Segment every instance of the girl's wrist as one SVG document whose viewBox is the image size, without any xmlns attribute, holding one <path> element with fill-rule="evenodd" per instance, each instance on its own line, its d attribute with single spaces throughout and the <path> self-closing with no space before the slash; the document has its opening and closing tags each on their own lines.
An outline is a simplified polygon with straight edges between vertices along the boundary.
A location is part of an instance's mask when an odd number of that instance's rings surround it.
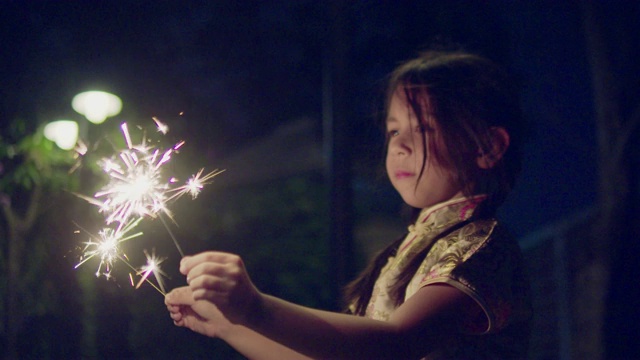
<svg viewBox="0 0 640 360">
<path fill-rule="evenodd" d="M 235 335 L 238 331 L 240 329 L 240 325 L 237 325 L 229 322 L 223 326 L 221 326 L 218 328 L 214 337 L 218 338 L 226 342 L 228 342 L 233 339 Z"/>
<path fill-rule="evenodd" d="M 267 295 L 257 292 L 256 296 L 254 297 L 252 301 L 248 304 L 246 313 L 242 315 L 243 323 L 246 327 L 254 329 L 258 328 L 263 325 L 267 318 L 269 317 L 267 307 L 266 305 L 269 300 Z"/>
</svg>

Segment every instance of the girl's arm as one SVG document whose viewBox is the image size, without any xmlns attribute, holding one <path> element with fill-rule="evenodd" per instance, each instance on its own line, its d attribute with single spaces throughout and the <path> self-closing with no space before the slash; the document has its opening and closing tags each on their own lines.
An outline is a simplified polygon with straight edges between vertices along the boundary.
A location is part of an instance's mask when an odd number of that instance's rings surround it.
<svg viewBox="0 0 640 360">
<path fill-rule="evenodd" d="M 292 350 L 249 329 L 239 325 L 235 325 L 235 330 L 226 335 L 223 340 L 237 351 L 249 359 L 254 360 L 302 360 L 310 358 Z"/>
<path fill-rule="evenodd" d="M 247 319 L 247 326 L 282 344 L 314 358 L 347 359 L 373 358 L 378 359 L 404 359 L 419 358 L 431 351 L 456 332 L 459 315 L 465 307 L 475 304 L 472 299 L 454 287 L 443 285 L 426 285 L 393 313 L 388 321 L 379 321 L 357 316 L 315 310 L 289 303 L 275 297 L 265 296 L 261 312 L 252 316 Z"/>
<path fill-rule="evenodd" d="M 221 338 L 240 353 L 249 359 L 259 360 L 296 360 L 308 358 L 285 347 L 243 326 L 231 324 L 210 301 L 194 301 L 190 287 L 182 287 L 173 290 L 166 295 L 165 301 L 171 317 L 176 325 L 185 327 L 207 336 Z"/>
<path fill-rule="evenodd" d="M 472 299 L 461 291 L 448 285 L 430 285 L 421 289 L 394 312 L 388 321 L 383 322 L 355 316 L 311 309 L 297 305 L 260 293 L 250 281 L 241 259 L 235 255 L 215 252 L 207 252 L 183 259 L 181 263 L 181 272 L 186 275 L 195 300 L 208 300 L 217 306 L 231 322 L 242 325 L 282 345 L 313 358 L 375 358 L 379 359 L 418 358 L 429 352 L 456 332 L 459 319 L 467 314 L 467 310 L 478 306 Z"/>
</svg>

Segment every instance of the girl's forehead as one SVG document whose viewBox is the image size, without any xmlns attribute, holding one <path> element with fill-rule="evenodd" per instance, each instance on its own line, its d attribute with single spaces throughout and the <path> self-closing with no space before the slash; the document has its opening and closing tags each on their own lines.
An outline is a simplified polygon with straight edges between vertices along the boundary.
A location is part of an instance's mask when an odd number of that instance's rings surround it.
<svg viewBox="0 0 640 360">
<path fill-rule="evenodd" d="M 425 111 L 427 111 L 430 107 L 430 98 L 427 89 L 423 86 L 413 85 L 411 84 L 399 85 L 393 93 L 390 100 L 397 97 L 403 102 L 408 103 L 406 104 L 412 103 L 415 105 L 417 105 Z"/>
<path fill-rule="evenodd" d="M 389 122 L 394 120 L 393 116 L 401 112 L 410 116 L 419 118 L 423 122 L 430 125 L 435 125 L 435 117 L 431 110 L 429 97 L 428 96 L 424 89 L 408 89 L 402 86 L 399 86 L 389 99 L 389 101 L 386 121 Z M 416 116 L 416 111 L 420 112 L 419 116 Z"/>
<path fill-rule="evenodd" d="M 387 111 L 387 115 L 386 119 L 386 123 L 398 121 L 398 117 L 404 118 L 405 117 L 413 118 L 415 115 L 412 107 L 407 100 L 406 97 L 397 92 L 391 97 Z"/>
</svg>

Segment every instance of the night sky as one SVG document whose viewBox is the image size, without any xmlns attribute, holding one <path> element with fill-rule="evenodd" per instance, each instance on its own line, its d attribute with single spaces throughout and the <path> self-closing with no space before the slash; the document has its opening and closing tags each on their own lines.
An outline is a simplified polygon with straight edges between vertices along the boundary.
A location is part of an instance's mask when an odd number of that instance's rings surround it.
<svg viewBox="0 0 640 360">
<path fill-rule="evenodd" d="M 1 15 L 3 52 L 1 69 L 2 81 L 1 119 L 3 126 L 16 117 L 37 124 L 58 118 L 82 119 L 70 107 L 71 97 L 81 91 L 98 88 L 118 94 L 126 104 L 118 120 L 146 121 L 154 115 L 166 121 L 204 154 L 208 163 L 216 163 L 286 122 L 306 116 L 320 123 L 322 115 L 322 72 L 329 28 L 326 8 L 314 1 L 212 1 L 85 1 L 3 1 Z M 398 62 L 407 59 L 439 38 L 451 39 L 502 63 L 520 77 L 524 86 L 523 98 L 526 116 L 533 127 L 520 183 L 502 213 L 517 235 L 524 235 L 593 204 L 595 193 L 595 128 L 588 67 L 578 10 L 567 2 L 457 1 L 428 1 L 374 2 L 356 1 L 347 10 L 348 74 L 351 134 L 354 142 L 353 162 L 381 154 L 372 115 L 384 77 Z M 374 179 L 374 187 L 387 186 Z M 353 181 L 369 183 L 368 178 L 359 179 Z"/>
</svg>

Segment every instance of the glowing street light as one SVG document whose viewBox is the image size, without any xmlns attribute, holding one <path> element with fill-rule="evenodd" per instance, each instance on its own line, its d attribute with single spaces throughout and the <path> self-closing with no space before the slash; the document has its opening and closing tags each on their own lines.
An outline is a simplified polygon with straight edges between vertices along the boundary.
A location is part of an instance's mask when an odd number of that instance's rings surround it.
<svg viewBox="0 0 640 360">
<path fill-rule="evenodd" d="M 119 114 L 122 108 L 122 102 L 120 98 L 112 94 L 100 91 L 88 91 L 76 95 L 72 101 L 72 108 L 77 112 L 83 115 L 91 122 L 95 124 L 99 124 L 105 121 L 107 117 L 110 117 Z"/>
<path fill-rule="evenodd" d="M 73 149 L 77 142 L 79 129 L 78 125 L 75 121 L 69 120 L 58 120 L 47 124 L 44 129 L 44 134 L 46 138 L 54 142 L 59 147 L 64 150 L 69 150 Z"/>
</svg>

